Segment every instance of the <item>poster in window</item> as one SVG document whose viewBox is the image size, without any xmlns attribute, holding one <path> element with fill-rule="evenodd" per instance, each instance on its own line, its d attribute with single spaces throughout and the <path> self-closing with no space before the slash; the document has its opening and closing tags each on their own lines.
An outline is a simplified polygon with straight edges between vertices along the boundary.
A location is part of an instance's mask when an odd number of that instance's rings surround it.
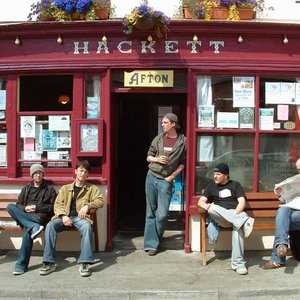
<svg viewBox="0 0 300 300">
<path fill-rule="evenodd" d="M 239 109 L 239 120 L 240 128 L 243 129 L 254 129 L 254 108 L 252 107 L 244 107 Z"/>
<path fill-rule="evenodd" d="M 50 160 L 57 160 L 70 159 L 70 155 L 69 151 L 48 151 L 47 154 L 47 158 Z M 56 167 L 54 166 L 61 167 L 68 167 L 68 162 L 48 162 L 48 167 Z"/>
<path fill-rule="evenodd" d="M 6 110 L 6 90 L 0 90 L 0 110 Z"/>
<path fill-rule="evenodd" d="M 6 116 L 5 111 L 0 111 L 0 120 L 5 120 Z"/>
<path fill-rule="evenodd" d="M 266 82 L 265 85 L 265 103 L 268 104 L 281 104 L 281 86 L 280 82 Z"/>
<path fill-rule="evenodd" d="M 213 128 L 214 126 L 214 105 L 207 105 L 209 106 L 203 105 L 199 105 L 198 108 L 198 127 L 207 128 Z"/>
<path fill-rule="evenodd" d="M 300 82 L 296 82 L 298 83 L 295 83 L 295 101 L 298 106 L 300 103 Z"/>
<path fill-rule="evenodd" d="M 277 108 L 277 119 L 283 121 L 287 121 L 289 116 L 289 105 L 287 105 L 281 104 L 283 105 L 278 105 Z"/>
<path fill-rule="evenodd" d="M 261 130 L 273 130 L 274 128 L 274 109 L 272 108 L 260 108 L 259 113 L 259 126 Z"/>
<path fill-rule="evenodd" d="M 282 82 L 281 85 L 281 102 L 284 104 L 295 104 L 296 91 L 295 90 L 295 83 L 293 82 Z"/>
<path fill-rule="evenodd" d="M 22 138 L 31 137 L 35 138 L 35 123 L 36 117 L 34 116 L 21 116 L 20 125 L 21 136 Z"/>
<path fill-rule="evenodd" d="M 61 131 L 57 132 L 57 148 L 71 148 L 71 140 L 70 131 Z"/>
<path fill-rule="evenodd" d="M 255 82 L 254 77 L 233 77 L 233 107 L 254 107 L 255 105 L 255 97 L 254 88 Z"/>
<path fill-rule="evenodd" d="M 90 119 L 97 119 L 99 116 L 99 98 L 97 97 L 87 97 L 87 118 Z"/>
<path fill-rule="evenodd" d="M 98 150 L 98 125 L 96 124 L 81 124 L 80 129 L 80 134 L 81 140 L 80 147 L 80 151 L 89 152 L 97 152 Z"/>
<path fill-rule="evenodd" d="M 56 150 L 57 148 L 57 132 L 52 130 L 43 130 L 43 150 L 45 151 L 52 150 Z"/>
<path fill-rule="evenodd" d="M 239 126 L 239 113 L 237 112 L 217 112 L 217 127 L 220 128 L 238 128 Z"/>
<path fill-rule="evenodd" d="M 0 145 L 0 166 L 3 167 L 7 166 L 7 146 L 5 145 Z"/>
<path fill-rule="evenodd" d="M 68 115 L 65 115 L 61 116 L 49 116 L 49 130 L 56 131 L 69 131 L 70 129 L 70 116 Z"/>
</svg>

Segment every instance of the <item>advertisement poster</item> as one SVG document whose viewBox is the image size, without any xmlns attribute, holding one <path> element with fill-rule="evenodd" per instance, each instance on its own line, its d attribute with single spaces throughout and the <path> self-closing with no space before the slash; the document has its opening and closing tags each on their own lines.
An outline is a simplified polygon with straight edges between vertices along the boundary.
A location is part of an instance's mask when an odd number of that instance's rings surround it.
<svg viewBox="0 0 300 300">
<path fill-rule="evenodd" d="M 274 128 L 274 109 L 272 108 L 262 108 L 258 111 L 260 112 L 259 119 L 260 129 L 263 130 L 273 130 Z"/>
<path fill-rule="evenodd" d="M 36 117 L 34 116 L 21 116 L 20 124 L 21 138 L 30 137 L 35 138 L 35 123 Z"/>
<path fill-rule="evenodd" d="M 203 105 L 199 105 L 198 108 L 198 127 L 207 128 L 213 128 L 214 126 L 214 105 L 205 106 Z"/>
<path fill-rule="evenodd" d="M 255 93 L 254 91 L 255 81 L 254 77 L 233 77 L 233 107 L 254 107 L 255 105 Z"/>
<path fill-rule="evenodd" d="M 244 108 L 240 108 L 239 111 L 239 116 L 240 120 L 239 121 L 241 130 L 242 129 L 254 129 L 254 108 L 250 107 L 246 107 Z"/>
<path fill-rule="evenodd" d="M 239 113 L 235 112 L 217 112 L 217 127 L 220 128 L 238 128 L 239 126 Z"/>
<path fill-rule="evenodd" d="M 70 117 L 69 115 L 66 115 L 62 116 L 49 116 L 49 130 L 52 131 L 69 131 L 70 129 Z"/>
</svg>

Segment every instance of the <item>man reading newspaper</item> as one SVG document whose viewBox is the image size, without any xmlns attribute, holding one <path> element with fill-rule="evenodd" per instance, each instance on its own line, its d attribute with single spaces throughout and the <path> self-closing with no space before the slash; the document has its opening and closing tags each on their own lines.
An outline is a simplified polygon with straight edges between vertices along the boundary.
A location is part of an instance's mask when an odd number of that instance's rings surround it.
<svg viewBox="0 0 300 300">
<path fill-rule="evenodd" d="M 271 260 L 262 266 L 263 269 L 274 269 L 282 267 L 285 265 L 286 258 L 288 246 L 289 232 L 296 230 L 300 230 L 300 174 L 288 178 L 280 183 L 275 185 L 274 192 L 282 203 L 278 209 L 275 221 L 276 226 L 274 243 L 272 253 Z M 298 159 L 295 164 L 298 173 L 300 173 L 300 159 Z"/>
</svg>

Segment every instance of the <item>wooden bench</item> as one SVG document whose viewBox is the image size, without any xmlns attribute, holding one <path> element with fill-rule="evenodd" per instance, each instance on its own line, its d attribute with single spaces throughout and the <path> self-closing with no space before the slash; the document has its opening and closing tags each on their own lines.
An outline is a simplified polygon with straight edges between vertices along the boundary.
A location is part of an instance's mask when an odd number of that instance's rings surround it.
<svg viewBox="0 0 300 300">
<path fill-rule="evenodd" d="M 19 230 L 17 231 L 23 230 L 16 223 L 9 214 L 6 209 L 7 205 L 11 203 L 15 204 L 17 202 L 18 196 L 20 194 L 11 194 L 7 193 L 9 194 L 0 194 L 0 231 L 11 230 Z M 97 210 L 91 210 L 90 213 L 91 217 L 93 221 L 93 230 L 94 238 L 95 252 L 99 252 L 99 246 L 98 231 L 97 214 Z M 73 231 L 77 229 L 71 228 L 69 229 Z"/>
<path fill-rule="evenodd" d="M 251 217 L 255 218 L 253 230 L 275 230 L 275 219 L 278 207 L 281 202 L 277 198 L 273 192 L 262 192 L 258 193 L 250 192 L 246 194 L 246 206 L 245 210 L 247 214 Z M 206 266 L 206 245 L 207 237 L 206 224 L 206 220 L 207 212 L 203 209 L 199 207 L 200 219 L 200 232 L 201 236 L 200 241 L 200 250 L 202 254 L 202 264 Z M 225 231 L 232 230 L 232 228 L 220 228 Z"/>
</svg>

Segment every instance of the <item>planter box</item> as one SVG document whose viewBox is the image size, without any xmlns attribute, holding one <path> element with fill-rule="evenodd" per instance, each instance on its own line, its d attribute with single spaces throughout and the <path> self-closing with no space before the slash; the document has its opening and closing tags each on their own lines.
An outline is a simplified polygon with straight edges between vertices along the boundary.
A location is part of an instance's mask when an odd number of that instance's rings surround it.
<svg viewBox="0 0 300 300">
<path fill-rule="evenodd" d="M 254 10 L 251 8 L 240 8 L 238 9 L 239 15 L 240 20 L 250 20 L 254 18 Z"/>
<path fill-rule="evenodd" d="M 214 7 L 213 9 L 212 7 L 211 15 L 211 19 L 218 19 L 227 20 L 229 17 L 229 9 L 225 7 Z"/>
</svg>

